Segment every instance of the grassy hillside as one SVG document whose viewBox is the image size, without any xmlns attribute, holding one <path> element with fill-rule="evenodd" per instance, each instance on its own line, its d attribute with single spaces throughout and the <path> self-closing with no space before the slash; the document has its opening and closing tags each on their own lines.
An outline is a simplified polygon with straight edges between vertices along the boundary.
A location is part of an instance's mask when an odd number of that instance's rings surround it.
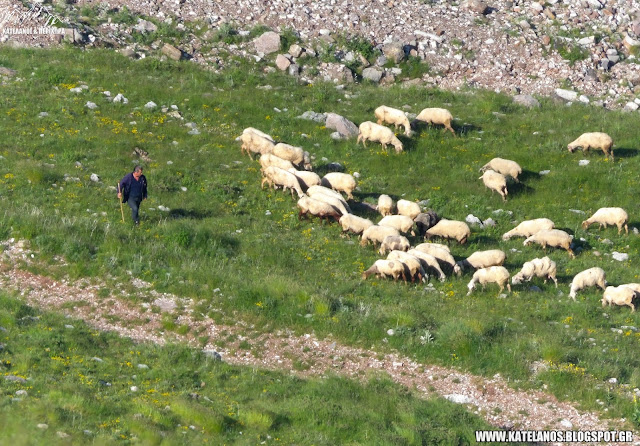
<svg viewBox="0 0 640 446">
<path fill-rule="evenodd" d="M 118 280 L 128 273 L 153 283 L 154 288 L 200 299 L 199 312 L 230 322 L 239 318 L 269 329 L 287 327 L 300 333 L 330 334 L 345 343 L 379 349 L 394 348 L 421 361 L 453 365 L 484 375 L 503 374 L 518 387 L 547 388 L 562 399 L 578 400 L 585 407 L 632 419 L 637 414 L 628 391 L 640 385 L 638 316 L 627 308 L 601 309 L 599 290 L 586 289 L 574 303 L 566 296 L 573 274 L 595 265 L 603 266 L 611 284 L 638 281 L 638 236 L 617 235 L 616 229 L 582 231 L 579 223 L 601 206 L 621 206 L 629 212 L 632 226 L 638 225 L 638 116 L 579 105 L 569 107 L 544 101 L 540 109 L 528 110 L 513 104 L 509 97 L 488 92 L 462 91 L 457 94 L 429 89 L 356 85 L 338 89 L 332 84 L 299 85 L 293 78 L 278 74 L 263 75 L 261 68 L 238 61 L 237 67 L 214 75 L 188 63 L 160 62 L 151 58 L 133 61 L 109 52 L 67 50 L 44 51 L 3 49 L 0 65 L 18 70 L 18 77 L 2 86 L 0 128 L 5 136 L 0 143 L 0 200 L 5 216 L 0 222 L 0 237 L 28 238 L 45 261 L 62 254 L 70 263 L 60 271 L 73 277 L 96 276 Z M 464 219 L 468 214 L 496 220 L 496 227 L 474 229 L 467 245 L 450 245 L 457 260 L 479 249 L 499 248 L 507 252 L 506 266 L 513 275 L 525 261 L 544 255 L 540 247 L 522 247 L 522 238 L 503 242 L 500 235 L 524 219 L 547 217 L 575 236 L 580 252 L 572 261 L 565 251 L 547 251 L 558 264 L 559 287 L 534 281 L 543 291 L 531 292 L 528 286 L 517 286 L 506 299 L 498 299 L 495 286 L 465 297 L 470 274 L 434 283 L 435 293 L 422 286 L 360 279 L 361 272 L 378 258 L 375 249 L 359 247 L 357 238 L 341 237 L 339 226 L 298 220 L 294 199 L 278 191 L 260 189 L 259 164 L 241 156 L 236 137 L 248 126 L 257 127 L 282 141 L 301 146 L 315 155 L 314 169 L 322 174 L 329 162 L 341 162 L 348 172 L 360 172 L 358 200 L 374 203 L 380 193 L 411 200 L 430 200 L 430 207 L 448 219 Z M 339 113 L 357 123 L 373 119 L 373 111 L 380 103 L 399 108 L 407 104 L 415 114 L 425 107 L 447 107 L 455 117 L 456 138 L 438 128 L 425 128 L 411 140 L 401 136 L 405 153 L 382 153 L 379 145 L 357 146 L 354 140 L 334 141 L 323 125 L 295 118 L 307 110 Z M 138 160 L 130 154 L 135 146 L 147 151 L 152 161 L 144 163 L 151 196 L 143 205 L 141 228 L 121 223 L 119 204 L 111 188 Z M 510 185 L 507 203 L 483 186 L 477 169 L 495 156 L 516 160 L 524 169 L 520 184 Z M 601 152 L 569 154 L 565 145 L 585 131 L 605 131 L 614 137 L 616 161 L 606 160 Z M 129 104 L 112 103 L 105 99 L 104 90 L 127 97 Z M 629 253 L 630 261 L 617 262 L 609 256 L 614 251 Z M 531 365 L 543 361 L 549 369 L 533 376 Z M 185 120 L 167 115 L 175 104 Z M 186 122 L 193 122 L 200 133 L 192 136 Z M 76 94 L 70 90 L 85 83 L 89 87 Z M 90 174 L 99 174 L 102 183 L 91 182 Z M 606 383 L 613 376 L 626 387 Z M 582 157 L 591 161 L 587 167 L 577 165 Z M 87 100 L 98 104 L 94 111 L 85 106 Z M 159 105 L 153 109 L 143 107 L 150 100 Z"/>
</svg>

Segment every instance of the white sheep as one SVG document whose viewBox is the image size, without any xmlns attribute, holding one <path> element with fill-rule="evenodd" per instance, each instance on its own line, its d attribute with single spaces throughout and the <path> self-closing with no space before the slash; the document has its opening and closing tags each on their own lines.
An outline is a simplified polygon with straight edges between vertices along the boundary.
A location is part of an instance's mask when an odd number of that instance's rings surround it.
<svg viewBox="0 0 640 446">
<path fill-rule="evenodd" d="M 626 283 L 628 284 L 623 284 L 619 286 L 625 286 L 630 288 L 639 293 L 640 293 L 640 283 Z"/>
<path fill-rule="evenodd" d="M 374 110 L 374 114 L 377 119 L 377 124 L 381 125 L 381 124 L 385 123 L 394 125 L 396 129 L 400 126 L 403 126 L 405 129 L 405 135 L 408 137 L 412 136 L 411 127 L 409 120 L 403 111 L 389 107 L 385 106 L 380 106 Z"/>
<path fill-rule="evenodd" d="M 352 191 L 355 189 L 357 184 L 355 179 L 352 175 L 344 173 L 338 172 L 333 172 L 325 174 L 321 181 L 322 186 L 327 187 L 340 192 L 345 192 L 347 195 L 347 199 L 353 199 Z"/>
<path fill-rule="evenodd" d="M 389 215 L 382 218 L 376 225 L 383 226 L 389 226 L 394 228 L 403 233 L 411 233 L 412 237 L 416 235 L 413 229 L 414 223 L 413 219 L 409 217 L 402 215 Z"/>
<path fill-rule="evenodd" d="M 429 250 L 427 249 L 437 248 L 442 249 L 449 253 L 451 252 L 449 246 L 445 244 L 436 243 L 432 242 L 427 242 L 417 245 L 420 247 Z M 426 252 L 428 251 L 423 251 Z"/>
<path fill-rule="evenodd" d="M 293 164 L 306 170 L 311 170 L 311 166 L 309 153 L 304 151 L 301 147 L 294 146 L 284 143 L 277 143 L 274 147 L 271 153 L 281 158 L 292 162 Z"/>
<path fill-rule="evenodd" d="M 611 155 L 611 160 L 614 161 L 614 155 L 612 147 L 613 145 L 613 141 L 611 137 L 605 133 L 599 132 L 593 132 L 591 133 L 584 133 L 575 140 L 568 144 L 567 148 L 572 154 L 578 147 L 582 147 L 583 154 L 584 153 L 591 148 L 600 149 L 607 155 Z"/>
<path fill-rule="evenodd" d="M 248 127 L 243 130 L 243 134 L 250 133 L 252 133 L 262 137 L 271 141 L 275 143 L 275 140 L 268 134 L 257 129 L 252 127 Z"/>
<path fill-rule="evenodd" d="M 365 121 L 359 125 L 359 132 L 357 142 L 358 143 L 362 140 L 363 145 L 366 149 L 365 141 L 370 140 L 368 141 L 380 142 L 385 152 L 388 144 L 392 145 L 397 153 L 401 152 L 403 148 L 401 141 L 397 138 L 392 130 L 386 127 L 369 121 Z"/>
<path fill-rule="evenodd" d="M 307 189 L 312 186 L 319 185 L 321 184 L 321 179 L 319 175 L 314 172 L 308 171 L 300 171 L 294 168 L 289 168 L 291 169 L 287 169 L 290 173 L 294 174 L 298 179 L 302 188 L 306 190 Z"/>
<path fill-rule="evenodd" d="M 502 240 L 508 240 L 512 237 L 528 237 L 532 235 L 541 230 L 547 230 L 555 228 L 554 222 L 547 218 L 537 218 L 539 219 L 526 220 L 517 225 L 516 227 L 502 235 Z"/>
<path fill-rule="evenodd" d="M 387 277 L 392 277 L 395 281 L 404 274 L 404 265 L 399 261 L 393 261 L 380 259 L 380 260 L 375 261 L 373 265 L 362 274 L 362 279 L 365 280 L 371 275 L 375 275 L 382 278 Z"/>
<path fill-rule="evenodd" d="M 570 246 L 572 242 L 573 236 L 561 230 L 555 229 L 548 230 L 541 230 L 526 239 L 523 243 L 524 246 L 534 243 L 541 245 L 544 250 L 548 246 L 561 248 L 567 250 L 571 258 L 576 258 Z"/>
<path fill-rule="evenodd" d="M 411 247 L 410 243 L 407 238 L 401 235 L 398 236 L 392 235 L 385 237 L 382 242 L 379 251 L 380 255 L 385 255 L 389 251 L 399 250 L 400 251 L 406 251 Z"/>
<path fill-rule="evenodd" d="M 295 169 L 293 165 L 290 161 L 283 159 L 271 153 L 266 153 L 260 156 L 259 162 L 261 166 L 261 170 L 263 170 L 270 166 L 275 166 L 288 171 L 291 169 Z"/>
<path fill-rule="evenodd" d="M 374 245 L 377 243 L 382 243 L 385 237 L 389 235 L 401 235 L 396 229 L 391 227 L 385 226 L 372 225 L 363 231 L 362 236 L 360 243 L 361 246 L 366 246 L 370 240 Z"/>
<path fill-rule="evenodd" d="M 450 253 L 448 247 L 443 247 L 445 246 L 433 243 L 424 243 L 417 245 L 414 249 L 435 257 L 441 265 L 446 265 L 451 271 L 455 266 L 455 261 L 454 257 Z"/>
<path fill-rule="evenodd" d="M 490 283 L 497 283 L 500 288 L 499 293 L 501 293 L 506 285 L 509 292 L 511 292 L 511 288 L 509 282 L 509 272 L 505 267 L 501 266 L 490 266 L 492 267 L 479 269 L 475 272 L 471 280 L 467 286 L 468 290 L 467 295 L 470 295 L 475 288 L 476 284 L 480 283 L 484 289 L 485 284 Z"/>
<path fill-rule="evenodd" d="M 453 272 L 459 276 L 460 276 L 465 269 L 470 268 L 476 269 L 485 268 L 492 266 L 499 266 L 503 264 L 506 257 L 506 255 L 502 250 L 496 249 L 491 250 L 479 251 L 475 252 L 465 259 L 457 262 L 454 267 Z"/>
<path fill-rule="evenodd" d="M 264 188 L 265 181 L 270 186 L 276 187 L 279 186 L 283 187 L 283 192 L 290 188 L 292 196 L 295 189 L 299 197 L 302 197 L 303 193 L 297 178 L 291 173 L 275 166 L 268 166 L 263 172 L 264 177 L 261 184 L 261 188 Z"/>
<path fill-rule="evenodd" d="M 623 226 L 627 235 L 628 233 L 628 214 L 624 209 L 617 207 L 612 207 L 608 208 L 600 208 L 590 217 L 586 220 L 582 222 L 582 228 L 586 230 L 592 223 L 599 223 L 599 230 L 608 225 L 615 225 L 618 229 L 618 234 L 620 234 Z"/>
<path fill-rule="evenodd" d="M 318 198 L 317 195 L 322 195 L 333 198 L 341 203 L 339 208 L 343 213 L 351 213 L 351 209 L 341 194 L 331 189 L 318 185 L 312 186 L 307 189 L 307 195 Z M 330 204 L 334 204 L 331 201 Z"/>
<path fill-rule="evenodd" d="M 573 279 L 570 288 L 569 296 L 575 301 L 577 292 L 587 287 L 594 286 L 598 286 L 604 291 L 607 284 L 605 271 L 599 267 L 593 267 L 576 274 Z"/>
<path fill-rule="evenodd" d="M 392 198 L 385 194 L 381 194 L 378 199 L 378 204 L 376 210 L 383 216 L 392 215 L 393 213 L 394 204 Z"/>
<path fill-rule="evenodd" d="M 343 214 L 339 221 L 341 225 L 344 232 L 351 232 L 359 235 L 366 229 L 371 226 L 373 226 L 373 222 L 369 220 L 355 215 L 350 213 L 345 213 L 347 214 Z"/>
<path fill-rule="evenodd" d="M 298 218 L 300 219 L 304 216 L 308 216 L 310 214 L 318 217 L 323 220 L 325 219 L 332 218 L 336 221 L 339 221 L 341 214 L 334 206 L 308 196 L 304 195 L 298 200 L 297 205 L 300 209 Z"/>
<path fill-rule="evenodd" d="M 242 142 L 241 149 L 241 153 L 247 153 L 250 158 L 253 159 L 252 154 L 259 154 L 263 155 L 271 152 L 275 145 L 273 141 L 266 138 L 258 134 L 251 132 L 243 133 L 238 139 Z"/>
<path fill-rule="evenodd" d="M 419 113 L 414 122 L 419 121 L 425 122 L 428 124 L 434 124 L 443 125 L 448 130 L 455 136 L 456 136 L 455 132 L 451 125 L 453 117 L 449 110 L 441 108 L 425 108 Z"/>
<path fill-rule="evenodd" d="M 427 230 L 432 227 L 440 221 L 440 217 L 432 210 L 428 210 L 427 212 L 421 213 L 417 215 L 414 219 L 418 232 L 421 237 L 425 236 Z"/>
<path fill-rule="evenodd" d="M 549 279 L 553 280 L 557 289 L 558 283 L 556 278 L 557 270 L 556 263 L 547 256 L 541 258 L 536 258 L 530 261 L 524 263 L 523 267 L 517 274 L 512 277 L 512 284 L 516 285 L 525 281 L 529 282 L 534 277 L 544 278 L 544 284 Z"/>
<path fill-rule="evenodd" d="M 403 251 L 397 250 L 392 250 L 387 257 L 387 260 L 398 260 L 406 266 L 404 277 L 405 281 L 409 281 L 414 282 L 416 278 L 426 283 L 426 273 L 421 262 L 418 258 Z"/>
<path fill-rule="evenodd" d="M 398 214 L 410 217 L 411 219 L 415 219 L 421 212 L 420 205 L 417 203 L 408 200 L 400 199 L 397 203 Z"/>
<path fill-rule="evenodd" d="M 313 193 L 308 195 L 315 199 L 326 203 L 335 207 L 340 213 L 342 215 L 350 213 L 350 209 L 347 208 L 342 200 L 340 200 L 332 196 L 326 195 L 322 193 Z"/>
<path fill-rule="evenodd" d="M 426 253 L 414 248 L 415 249 L 408 249 L 407 253 L 416 257 L 422 262 L 424 270 L 427 271 L 433 270 L 437 273 L 441 282 L 445 280 L 446 276 L 442 270 L 438 262 L 438 259 L 434 256 Z"/>
<path fill-rule="evenodd" d="M 484 171 L 483 175 L 478 179 L 481 179 L 486 187 L 499 193 L 499 194 L 505 202 L 508 194 L 507 184 L 505 176 L 495 171 L 489 169 Z"/>
<path fill-rule="evenodd" d="M 509 176 L 513 178 L 516 182 L 519 182 L 518 175 L 522 173 L 522 169 L 518 163 L 514 161 L 497 157 L 494 158 L 482 167 L 479 170 L 483 172 L 489 169 L 499 173 L 505 176 Z"/>
<path fill-rule="evenodd" d="M 437 224 L 427 230 L 425 235 L 428 239 L 434 236 L 438 236 L 444 238 L 449 238 L 457 240 L 460 244 L 464 244 L 467 240 L 471 233 L 471 232 L 468 226 L 465 222 L 457 221 L 453 220 L 441 219 Z"/>
<path fill-rule="evenodd" d="M 638 294 L 637 292 L 629 287 L 625 286 L 617 286 L 619 287 L 608 286 L 605 290 L 601 302 L 603 308 L 608 304 L 610 307 L 612 304 L 619 305 L 625 305 L 630 307 L 632 312 L 635 312 L 635 307 L 632 301 Z"/>
</svg>

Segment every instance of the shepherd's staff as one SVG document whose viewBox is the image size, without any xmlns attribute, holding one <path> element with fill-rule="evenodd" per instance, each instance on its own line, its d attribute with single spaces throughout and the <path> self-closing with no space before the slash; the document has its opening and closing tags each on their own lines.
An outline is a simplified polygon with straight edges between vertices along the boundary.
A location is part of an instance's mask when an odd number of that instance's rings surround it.
<svg viewBox="0 0 640 446">
<path fill-rule="evenodd" d="M 118 198 L 120 202 L 120 206 L 122 218 L 122 222 L 125 223 L 125 221 L 123 207 L 122 201 L 119 196 Z M 120 185 L 118 182 L 118 193 L 120 196 Z"/>
</svg>

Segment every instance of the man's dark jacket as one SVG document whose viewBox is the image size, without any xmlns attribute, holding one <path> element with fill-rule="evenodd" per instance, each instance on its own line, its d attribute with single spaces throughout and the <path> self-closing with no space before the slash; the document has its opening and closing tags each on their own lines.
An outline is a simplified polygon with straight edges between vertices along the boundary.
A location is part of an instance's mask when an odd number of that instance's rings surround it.
<svg viewBox="0 0 640 446">
<path fill-rule="evenodd" d="M 128 201 L 129 195 L 131 188 L 131 183 L 137 180 L 133 177 L 133 173 L 129 173 L 121 180 L 120 185 L 120 190 L 122 194 L 122 202 L 125 203 Z M 147 199 L 147 181 L 145 176 L 141 174 L 139 181 L 141 182 L 142 190 L 142 199 Z"/>
</svg>

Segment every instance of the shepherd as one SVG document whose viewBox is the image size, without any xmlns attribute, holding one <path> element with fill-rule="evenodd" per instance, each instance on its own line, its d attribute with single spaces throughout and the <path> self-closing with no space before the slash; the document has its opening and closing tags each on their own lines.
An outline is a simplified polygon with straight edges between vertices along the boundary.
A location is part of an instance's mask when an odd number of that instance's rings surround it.
<svg viewBox="0 0 640 446">
<path fill-rule="evenodd" d="M 136 164 L 132 173 L 125 175 L 119 184 L 118 198 L 122 199 L 122 203 L 127 203 L 131 209 L 131 213 L 135 226 L 139 225 L 139 208 L 142 201 L 147 199 L 147 182 L 146 177 L 142 174 L 143 168 Z"/>
</svg>

